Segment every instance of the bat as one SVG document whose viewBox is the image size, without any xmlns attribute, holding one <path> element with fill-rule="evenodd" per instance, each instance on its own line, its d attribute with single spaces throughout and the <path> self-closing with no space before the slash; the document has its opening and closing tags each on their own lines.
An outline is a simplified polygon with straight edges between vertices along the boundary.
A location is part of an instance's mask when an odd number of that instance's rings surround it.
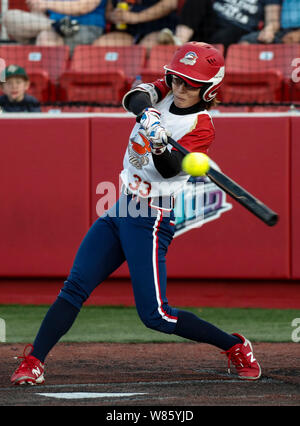
<svg viewBox="0 0 300 426">
<path fill-rule="evenodd" d="M 269 226 L 273 226 L 277 223 L 279 218 L 278 214 L 271 209 L 250 193 L 222 172 L 217 170 L 211 166 L 206 174 L 210 179 L 213 182 L 236 201 Z M 170 137 L 168 137 L 168 142 L 175 148 L 184 155 L 191 153 L 187 149 L 182 146 L 177 142 Z"/>
</svg>

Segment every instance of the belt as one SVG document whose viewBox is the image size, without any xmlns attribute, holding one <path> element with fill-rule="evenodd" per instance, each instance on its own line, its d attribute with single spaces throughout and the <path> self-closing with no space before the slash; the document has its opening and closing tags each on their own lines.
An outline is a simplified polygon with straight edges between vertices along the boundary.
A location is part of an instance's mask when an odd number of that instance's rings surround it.
<svg viewBox="0 0 300 426">
<path fill-rule="evenodd" d="M 145 198 L 137 195 L 133 193 L 127 188 L 123 185 L 123 192 L 125 195 L 130 196 L 138 202 L 145 202 L 147 203 L 149 207 L 157 208 L 162 210 L 171 211 L 174 207 L 175 203 L 175 199 L 173 195 L 158 196 Z"/>
</svg>

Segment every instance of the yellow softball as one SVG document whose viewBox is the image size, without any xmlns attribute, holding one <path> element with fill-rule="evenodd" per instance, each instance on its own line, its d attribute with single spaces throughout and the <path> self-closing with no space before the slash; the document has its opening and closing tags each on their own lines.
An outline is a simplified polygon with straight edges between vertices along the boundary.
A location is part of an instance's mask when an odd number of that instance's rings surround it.
<svg viewBox="0 0 300 426">
<path fill-rule="evenodd" d="M 193 152 L 188 154 L 183 158 L 182 165 L 182 170 L 186 172 L 188 174 L 192 176 L 201 176 L 205 175 L 208 171 L 210 167 L 210 163 L 209 158 L 206 154 L 197 152 Z"/>
</svg>

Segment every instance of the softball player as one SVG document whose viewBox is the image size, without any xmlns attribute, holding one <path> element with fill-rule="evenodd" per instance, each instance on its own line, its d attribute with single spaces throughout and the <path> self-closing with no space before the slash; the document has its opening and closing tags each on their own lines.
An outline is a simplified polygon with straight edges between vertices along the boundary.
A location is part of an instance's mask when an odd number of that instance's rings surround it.
<svg viewBox="0 0 300 426">
<path fill-rule="evenodd" d="M 47 312 L 33 344 L 25 346 L 22 363 L 11 377 L 12 384 L 44 384 L 44 361 L 50 350 L 71 327 L 82 305 L 94 289 L 125 261 L 128 263 L 137 310 L 140 318 L 147 327 L 164 333 L 173 334 L 195 341 L 211 344 L 221 349 L 228 356 L 228 368 L 233 363 L 240 379 L 257 380 L 261 374 L 260 366 L 254 357 L 251 343 L 244 337 L 238 334 L 229 334 L 189 312 L 170 307 L 166 295 L 166 253 L 174 234 L 174 197 L 190 177 L 181 170 L 182 155 L 168 144 L 168 135 L 190 150 L 207 153 L 209 147 L 214 138 L 214 128 L 208 109 L 214 104 L 217 91 L 224 77 L 224 60 L 220 52 L 210 45 L 191 41 L 177 50 L 170 64 L 165 67 L 165 78 L 150 84 L 142 84 L 127 93 L 123 100 L 124 108 L 137 116 L 137 122 L 131 132 L 124 158 L 122 173 L 123 190 L 117 203 L 93 224 L 80 246 L 70 273 L 56 300 Z"/>
</svg>

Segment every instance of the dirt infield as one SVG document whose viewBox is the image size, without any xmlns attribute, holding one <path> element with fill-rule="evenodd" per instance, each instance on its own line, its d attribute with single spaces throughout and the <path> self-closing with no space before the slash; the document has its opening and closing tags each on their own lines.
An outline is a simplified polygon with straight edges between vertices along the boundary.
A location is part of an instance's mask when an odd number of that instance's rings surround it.
<svg viewBox="0 0 300 426">
<path fill-rule="evenodd" d="M 258 343 L 254 345 L 254 352 L 262 367 L 262 378 L 255 382 L 240 381 L 236 375 L 227 375 L 227 359 L 213 346 L 189 343 L 152 344 L 60 343 L 52 350 L 47 360 L 46 381 L 45 385 L 20 387 L 10 385 L 10 376 L 18 364 L 14 357 L 22 354 L 24 344 L 1 344 L 0 385 L 0 406 L 57 406 L 92 405 L 109 407 L 140 406 L 190 407 L 203 406 L 300 406 L 300 370 L 299 343 Z"/>
</svg>

